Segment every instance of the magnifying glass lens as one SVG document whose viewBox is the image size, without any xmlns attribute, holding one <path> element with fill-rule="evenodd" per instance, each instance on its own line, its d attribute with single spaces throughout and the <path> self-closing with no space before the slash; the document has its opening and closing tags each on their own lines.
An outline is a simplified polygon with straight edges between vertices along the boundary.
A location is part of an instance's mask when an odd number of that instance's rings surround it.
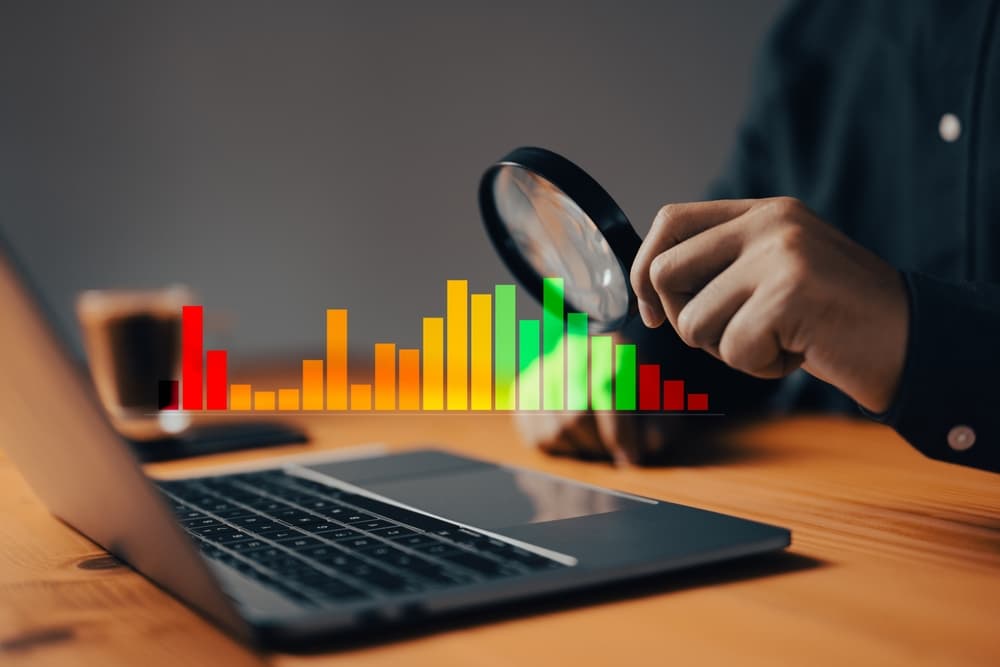
<svg viewBox="0 0 1000 667">
<path fill-rule="evenodd" d="M 552 182 L 534 172 L 516 164 L 504 164 L 496 171 L 492 185 L 492 199 L 500 223 L 522 258 L 539 277 L 564 277 L 567 308 L 589 314 L 593 329 L 608 330 L 624 320 L 629 313 L 630 303 L 629 283 L 624 268 L 599 227 L 584 210 Z"/>
</svg>

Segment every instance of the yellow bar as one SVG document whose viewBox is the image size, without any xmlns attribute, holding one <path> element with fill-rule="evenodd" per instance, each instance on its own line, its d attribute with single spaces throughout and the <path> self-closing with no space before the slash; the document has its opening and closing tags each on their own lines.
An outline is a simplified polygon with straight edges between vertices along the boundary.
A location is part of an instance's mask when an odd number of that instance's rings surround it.
<svg viewBox="0 0 1000 667">
<path fill-rule="evenodd" d="M 302 360 L 302 410 L 323 410 L 324 406 L 323 383 L 323 360 Z"/>
<path fill-rule="evenodd" d="M 423 319 L 423 410 L 442 410 L 444 406 L 444 319 L 439 317 L 428 317 Z"/>
<path fill-rule="evenodd" d="M 251 410 L 251 384 L 232 384 L 230 387 L 230 410 Z"/>
<path fill-rule="evenodd" d="M 420 410 L 420 351 L 416 349 L 400 349 L 398 366 L 399 384 L 399 410 Z"/>
<path fill-rule="evenodd" d="M 350 387 L 350 399 L 351 403 L 350 408 L 353 411 L 366 411 L 371 410 L 372 406 L 372 388 L 370 384 L 352 384 Z"/>
<path fill-rule="evenodd" d="M 271 411 L 275 410 L 275 391 L 254 391 L 254 409 L 258 411 Z"/>
<path fill-rule="evenodd" d="M 299 389 L 290 388 L 286 389 L 278 389 L 278 409 L 282 411 L 295 411 L 299 410 L 299 403 L 300 393 Z"/>
<path fill-rule="evenodd" d="M 446 318 L 447 328 L 447 410 L 467 410 L 468 404 L 468 280 L 447 280 Z"/>
<path fill-rule="evenodd" d="M 326 406 L 328 410 L 347 410 L 347 379 L 348 375 L 347 364 L 348 316 L 347 309 L 328 309 L 326 318 L 327 332 L 326 346 L 327 362 L 327 383 Z"/>
<path fill-rule="evenodd" d="M 377 343 L 375 347 L 375 410 L 396 410 L 396 369 L 395 364 L 396 348 L 395 344 L 387 343 Z"/>
<path fill-rule="evenodd" d="M 492 397 L 492 296 L 488 294 L 472 294 L 471 299 L 471 410 L 491 410 L 493 406 Z"/>
</svg>

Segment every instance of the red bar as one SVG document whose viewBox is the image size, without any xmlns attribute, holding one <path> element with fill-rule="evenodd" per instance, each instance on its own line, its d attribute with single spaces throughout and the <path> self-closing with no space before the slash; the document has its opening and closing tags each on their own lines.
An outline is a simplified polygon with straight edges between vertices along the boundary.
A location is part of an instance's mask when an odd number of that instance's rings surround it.
<svg viewBox="0 0 1000 667">
<path fill-rule="evenodd" d="M 690 393 L 687 397 L 687 409 L 693 411 L 707 411 L 709 408 L 709 404 L 708 400 L 709 396 L 707 393 Z"/>
<path fill-rule="evenodd" d="M 655 411 L 660 409 L 660 366 L 652 364 L 641 364 L 639 367 L 639 409 Z"/>
<path fill-rule="evenodd" d="M 182 306 L 182 404 L 184 410 L 203 410 L 203 306 Z"/>
<path fill-rule="evenodd" d="M 684 381 L 680 380 L 668 380 L 663 382 L 663 409 L 666 411 L 683 411 L 685 398 L 684 389 Z"/>
<path fill-rule="evenodd" d="M 206 371 L 207 379 L 207 410 L 227 410 L 227 352 L 222 350 L 208 350 L 207 355 Z"/>
</svg>

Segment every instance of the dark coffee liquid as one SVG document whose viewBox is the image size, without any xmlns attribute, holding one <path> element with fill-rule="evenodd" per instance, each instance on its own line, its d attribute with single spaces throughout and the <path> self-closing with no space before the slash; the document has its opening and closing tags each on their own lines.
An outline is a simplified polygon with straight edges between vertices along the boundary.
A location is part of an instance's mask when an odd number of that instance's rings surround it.
<svg viewBox="0 0 1000 667">
<path fill-rule="evenodd" d="M 179 351 L 179 322 L 177 316 L 157 316 L 144 313 L 111 318 L 106 323 L 115 386 L 118 396 L 118 404 L 124 408 L 157 410 L 159 402 L 160 381 L 172 379 L 176 371 Z"/>
</svg>

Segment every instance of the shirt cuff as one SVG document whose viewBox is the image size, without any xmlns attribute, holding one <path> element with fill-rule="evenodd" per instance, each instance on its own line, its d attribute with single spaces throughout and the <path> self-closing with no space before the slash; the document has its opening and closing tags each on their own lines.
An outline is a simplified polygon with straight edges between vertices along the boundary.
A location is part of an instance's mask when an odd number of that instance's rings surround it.
<svg viewBox="0 0 1000 667">
<path fill-rule="evenodd" d="M 1000 294 L 981 285 L 949 283 L 922 274 L 903 272 L 909 296 L 910 322 L 905 363 L 896 397 L 887 412 L 875 414 L 860 408 L 868 417 L 892 427 L 916 449 L 933 459 L 1000 472 L 1000 449 L 996 446 L 1000 431 L 1000 409 L 989 409 L 990 385 L 1000 379 Z"/>
</svg>

